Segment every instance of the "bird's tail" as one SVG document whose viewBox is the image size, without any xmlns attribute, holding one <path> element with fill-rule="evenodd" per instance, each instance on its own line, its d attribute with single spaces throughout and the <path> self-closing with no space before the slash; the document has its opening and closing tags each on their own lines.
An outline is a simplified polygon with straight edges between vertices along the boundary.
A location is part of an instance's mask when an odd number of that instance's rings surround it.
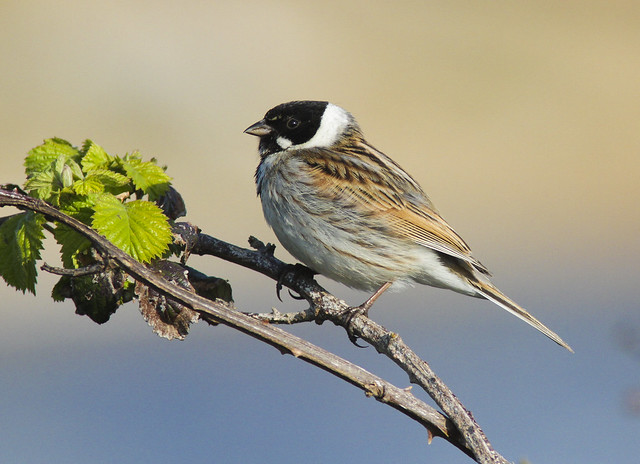
<svg viewBox="0 0 640 464">
<path fill-rule="evenodd" d="M 480 295 L 491 301 L 535 328 L 552 340 L 561 346 L 573 353 L 573 349 L 556 334 L 521 307 L 506 296 L 492 284 L 480 281 L 470 282 L 476 289 Z"/>
</svg>

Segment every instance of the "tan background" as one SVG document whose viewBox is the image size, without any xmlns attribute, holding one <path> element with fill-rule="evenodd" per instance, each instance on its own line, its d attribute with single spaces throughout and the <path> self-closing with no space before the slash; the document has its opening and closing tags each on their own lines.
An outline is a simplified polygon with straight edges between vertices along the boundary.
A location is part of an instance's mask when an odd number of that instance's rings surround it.
<svg viewBox="0 0 640 464">
<path fill-rule="evenodd" d="M 640 221 L 640 4 L 636 2 L 401 2 L 186 1 L 47 2 L 40 1 L 0 2 L 0 182 L 23 182 L 22 158 L 27 150 L 54 135 L 79 144 L 88 137 L 116 155 L 137 149 L 167 165 L 188 206 L 188 219 L 212 235 L 243 245 L 250 233 L 270 242 L 275 239 L 264 223 L 252 178 L 257 161 L 256 140 L 241 133 L 274 105 L 291 99 L 328 99 L 355 114 L 369 139 L 408 170 L 423 186 L 439 208 L 494 273 L 501 288 L 536 314 L 575 347 L 577 354 L 571 358 L 521 323 L 479 301 L 435 290 L 419 289 L 384 297 L 371 315 L 405 336 L 416 349 L 461 385 L 469 385 L 470 409 L 487 408 L 488 435 L 515 460 L 526 455 L 536 462 L 551 462 L 590 448 L 582 442 L 594 429 L 564 440 L 547 428 L 543 438 L 502 424 L 517 419 L 528 425 L 553 396 L 560 404 L 548 407 L 549 421 L 589 423 L 588 406 L 603 400 L 602 413 L 616 417 L 615 428 L 638 432 L 638 423 L 621 411 L 625 389 L 637 383 L 638 364 L 616 348 L 616 327 L 638 325 Z M 37 300 L 0 286 L 5 321 L 0 329 L 2 349 L 22 372 L 34 372 L 50 350 L 90 350 L 100 345 L 143 343 L 152 336 L 131 307 L 102 328 L 74 315 L 70 304 L 52 304 L 47 297 L 52 279 L 42 275 Z M 231 279 L 238 305 L 248 310 L 295 309 L 298 303 L 276 301 L 272 283 L 247 271 L 209 259 L 195 258 L 194 265 Z M 549 377 L 532 411 L 514 397 L 509 420 L 495 407 L 501 391 L 525 389 L 541 377 Z M 427 447 L 418 439 L 396 442 L 405 459 L 441 452 L 447 446 Z M 327 326 L 300 331 L 342 343 L 342 334 Z M 356 304 L 365 296 L 322 280 L 334 292 Z M 638 447 L 621 437 L 617 456 L 637 455 Z M 290 416 L 257 410 L 261 421 L 293 421 Z M 191 349 L 215 336 L 215 331 L 198 328 Z M 301 377 L 288 362 L 284 374 L 289 385 L 297 385 Z M 242 337 L 218 329 L 237 350 L 247 342 Z M 293 450 L 269 451 L 266 456 L 283 461 L 296 455 Z M 313 459 L 334 459 L 317 444 L 309 452 Z M 593 373 L 600 381 L 587 374 L 594 362 L 613 371 Z M 494 369 L 503 380 L 494 388 L 486 369 Z M 153 346 L 169 352 L 177 345 L 152 341 Z M 366 423 L 370 418 L 372 403 L 361 402 Z M 350 387 L 331 384 L 338 396 Z M 201 452 L 223 459 L 218 448 Z M 265 349 L 250 345 L 259 361 Z M 557 445 L 539 446 L 551 437 L 559 439 Z M 248 459 L 239 449 L 230 460 Z M 354 356 L 349 346 L 339 344 L 345 355 Z M 453 451 L 450 462 L 466 462 Z M 569 400 L 584 389 L 580 402 Z M 34 410 L 33 422 L 45 420 Z M 278 256 L 291 259 L 279 247 Z M 524 384 L 511 385 L 514 376 Z"/>
</svg>

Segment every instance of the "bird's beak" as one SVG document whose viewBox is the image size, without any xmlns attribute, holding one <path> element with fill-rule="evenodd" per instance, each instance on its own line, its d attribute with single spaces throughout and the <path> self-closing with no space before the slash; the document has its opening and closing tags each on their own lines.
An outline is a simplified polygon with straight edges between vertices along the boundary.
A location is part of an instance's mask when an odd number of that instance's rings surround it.
<svg viewBox="0 0 640 464">
<path fill-rule="evenodd" d="M 273 132 L 273 128 L 267 124 L 264 119 L 248 127 L 244 132 L 248 134 L 260 137 L 267 135 Z"/>
</svg>

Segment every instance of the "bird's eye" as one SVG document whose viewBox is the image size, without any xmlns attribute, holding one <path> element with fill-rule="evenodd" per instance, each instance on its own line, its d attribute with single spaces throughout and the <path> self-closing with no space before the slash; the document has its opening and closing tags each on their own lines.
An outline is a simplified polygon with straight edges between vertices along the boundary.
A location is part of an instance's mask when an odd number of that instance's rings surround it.
<svg viewBox="0 0 640 464">
<path fill-rule="evenodd" d="M 288 129 L 295 129 L 300 125 L 300 121 L 294 118 L 289 118 L 286 124 L 286 125 Z"/>
</svg>

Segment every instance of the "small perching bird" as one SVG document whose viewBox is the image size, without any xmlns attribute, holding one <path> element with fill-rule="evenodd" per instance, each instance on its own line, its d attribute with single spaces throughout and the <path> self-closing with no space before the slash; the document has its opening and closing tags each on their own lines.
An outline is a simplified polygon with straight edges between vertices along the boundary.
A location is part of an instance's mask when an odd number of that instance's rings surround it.
<svg viewBox="0 0 640 464">
<path fill-rule="evenodd" d="M 490 273 L 472 254 L 470 248 L 439 214 L 418 183 L 395 162 L 367 142 L 353 116 L 342 108 L 325 101 L 295 101 L 279 105 L 268 111 L 263 119 L 247 128 L 245 132 L 259 137 L 260 164 L 254 174 L 265 217 L 280 242 L 292 255 L 314 271 L 354 288 L 376 293 L 359 307 L 366 313 L 377 297 L 391 286 L 395 288 L 414 283 L 449 289 L 462 294 L 488 299 L 529 324 L 569 351 L 574 351 L 561 338 L 497 289 L 489 280 Z"/>
</svg>

